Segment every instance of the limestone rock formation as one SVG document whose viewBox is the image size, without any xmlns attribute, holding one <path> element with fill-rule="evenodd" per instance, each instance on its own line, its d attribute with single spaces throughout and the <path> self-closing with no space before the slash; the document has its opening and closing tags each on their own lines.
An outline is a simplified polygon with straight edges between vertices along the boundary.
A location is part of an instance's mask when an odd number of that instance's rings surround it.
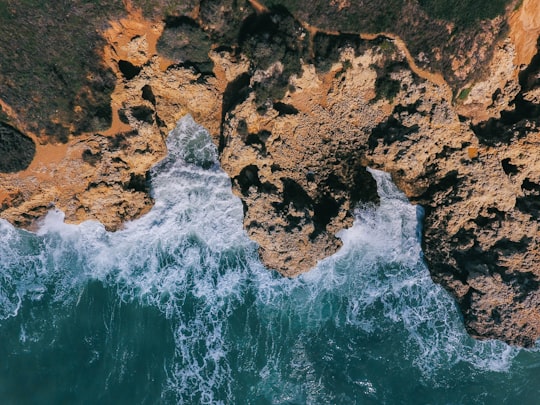
<svg viewBox="0 0 540 405">
<path fill-rule="evenodd" d="M 433 278 L 455 296 L 464 316 L 467 329 L 475 337 L 501 339 L 512 344 L 532 346 L 540 335 L 540 128 L 540 55 L 536 40 L 540 32 L 540 7 L 532 0 L 524 0 L 520 8 L 512 1 L 505 14 L 484 19 L 480 24 L 455 31 L 455 24 L 428 17 L 416 2 L 408 2 L 398 11 L 406 19 L 391 32 L 342 33 L 331 30 L 326 19 L 303 10 L 290 10 L 271 1 L 264 4 L 223 1 L 220 9 L 189 1 L 162 20 L 148 17 L 164 12 L 159 2 L 146 16 L 134 6 L 126 9 L 127 16 L 115 18 L 103 32 L 102 65 L 117 79 L 111 98 L 111 128 L 84 132 L 74 126 L 65 143 L 56 143 L 26 125 L 24 116 L 2 100 L 2 137 L 9 122 L 10 135 L 26 133 L 36 149 L 33 160 L 14 169 L 0 169 L 0 216 L 18 225 L 30 226 L 53 205 L 65 212 L 67 222 L 98 219 L 111 231 L 148 210 L 152 204 L 145 181 L 148 170 L 166 154 L 164 139 L 179 118 L 188 113 L 209 130 L 219 150 L 222 167 L 230 175 L 233 190 L 244 203 L 244 224 L 249 236 L 259 244 L 262 262 L 289 277 L 311 269 L 319 260 L 337 251 L 341 244 L 335 233 L 351 225 L 355 206 L 378 203 L 375 184 L 365 167 L 385 169 L 413 203 L 424 206 L 423 250 Z M 346 13 L 368 18 L 350 2 L 338 1 L 321 4 L 339 24 L 347 25 Z M 413 33 L 420 26 L 437 32 L 437 46 L 422 50 Z M 450 54 L 452 48 L 469 41 L 471 46 Z M 70 114 L 85 114 L 80 104 Z M 509 21 L 509 31 L 502 28 Z"/>
</svg>

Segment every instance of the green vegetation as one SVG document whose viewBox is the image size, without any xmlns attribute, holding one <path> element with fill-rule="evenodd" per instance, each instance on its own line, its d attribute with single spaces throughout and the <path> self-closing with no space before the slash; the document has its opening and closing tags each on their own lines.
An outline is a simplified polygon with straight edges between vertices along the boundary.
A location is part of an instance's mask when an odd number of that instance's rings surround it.
<svg viewBox="0 0 540 405">
<path fill-rule="evenodd" d="M 11 126 L 0 122 L 0 156 L 3 156 L 0 160 L 0 173 L 8 173 L 17 172 L 26 169 L 33 159 L 34 157 L 36 148 L 34 142 L 29 138 Z"/>
<path fill-rule="evenodd" d="M 511 2 L 507 0 L 419 0 L 419 2 L 423 9 L 432 17 L 457 23 L 460 26 L 467 27 L 472 25 L 481 20 L 494 18 L 504 13 L 506 6 Z"/>
<path fill-rule="evenodd" d="M 291 11 L 294 15 L 302 20 L 308 21 L 314 25 L 323 29 L 330 30 L 337 30 L 352 33 L 361 31 L 364 32 L 378 32 L 387 30 L 391 30 L 399 19 L 399 13 L 405 3 L 405 0 L 387 0 L 383 2 L 379 0 L 367 0 L 363 1 L 358 5 L 354 5 L 340 10 L 329 1 L 325 0 L 267 0 L 262 2 L 268 6 L 276 6 L 280 5 L 284 6 Z"/>
<path fill-rule="evenodd" d="M 452 58 L 470 58 L 469 65 L 474 76 L 479 77 L 482 73 L 481 68 L 491 56 L 490 51 L 480 54 L 468 55 L 472 43 L 480 40 L 479 47 L 484 46 L 489 49 L 494 40 L 504 32 L 505 22 L 483 24 L 479 22 L 493 18 L 504 13 L 507 5 L 511 4 L 512 0 L 420 0 L 416 1 L 400 0 L 364 0 L 360 3 L 354 2 L 341 9 L 333 2 L 325 0 L 261 0 L 268 6 L 282 5 L 288 8 L 295 17 L 321 29 L 346 33 L 373 33 L 390 32 L 398 35 L 405 41 L 413 56 L 424 55 L 416 61 L 423 68 L 441 72 L 454 89 L 461 88 L 470 78 L 456 75 L 452 68 Z M 449 26 L 453 27 L 449 33 Z"/>
<path fill-rule="evenodd" d="M 314 64 L 319 71 L 329 71 L 333 64 L 334 63 L 339 60 L 342 48 L 350 48 L 354 50 L 356 55 L 362 54 L 369 46 L 368 42 L 363 40 L 357 35 L 350 35 L 346 34 L 338 35 L 331 35 L 319 32 L 315 36 L 313 42 Z"/>
<path fill-rule="evenodd" d="M 396 62 L 389 54 L 387 57 L 375 64 L 371 64 L 370 67 L 376 71 L 377 77 L 375 81 L 375 91 L 376 95 L 372 102 L 384 99 L 392 102 L 401 89 L 401 81 L 393 78 L 393 73 L 398 73 L 404 69 L 408 69 L 407 65 L 403 62 Z"/>
<path fill-rule="evenodd" d="M 9 118 L 5 112 L 3 110 L 1 106 L 0 107 L 0 124 L 3 123 L 9 123 Z"/>
<path fill-rule="evenodd" d="M 290 76 L 296 74 L 301 74 L 301 59 L 307 51 L 307 34 L 303 40 L 299 39 L 303 29 L 287 10 L 281 9 L 275 9 L 270 14 L 252 15 L 243 22 L 238 43 L 240 50 L 250 59 L 252 70 L 266 70 L 279 61 L 283 70 L 275 69 L 272 75 L 254 86 L 256 94 L 256 102 L 263 112 L 267 101 L 273 102 L 281 99 L 286 93 Z"/>
<path fill-rule="evenodd" d="M 214 43 L 219 43 L 220 45 L 231 46 L 237 42 L 242 24 L 244 19 L 253 13 L 253 9 L 247 0 L 132 0 L 134 6 L 142 9 L 145 16 L 155 19 L 166 19 L 172 17 L 193 16 L 195 8 L 198 10 L 198 21 L 204 26 L 206 32 Z"/>
<path fill-rule="evenodd" d="M 458 100 L 463 101 L 467 98 L 471 91 L 471 89 L 470 87 L 461 90 L 458 96 Z"/>
<path fill-rule="evenodd" d="M 166 20 L 166 26 L 162 35 L 157 44 L 158 51 L 170 59 L 185 65 L 194 67 L 197 71 L 206 74 L 212 73 L 213 67 L 213 63 L 208 55 L 212 45 L 208 34 L 203 31 L 195 21 L 186 17 L 168 17 Z"/>
<path fill-rule="evenodd" d="M 383 40 L 379 45 L 379 47 L 384 55 L 386 56 L 390 56 L 395 53 L 398 50 L 392 40 Z"/>
<path fill-rule="evenodd" d="M 388 76 L 384 76 L 376 79 L 375 86 L 376 96 L 375 100 L 386 99 L 392 102 L 394 98 L 398 93 L 400 89 L 401 85 L 399 81 L 392 79 Z"/>
<path fill-rule="evenodd" d="M 7 20 L 12 19 L 13 17 L 8 8 L 8 4 L 4 2 L 0 2 L 0 18 Z"/>
<path fill-rule="evenodd" d="M 151 17 L 157 17 L 178 16 L 191 14 L 192 10 L 201 2 L 196 0 L 181 0 L 183 1 L 175 0 L 132 0 L 132 4 L 136 7 L 141 9 L 146 16 Z"/>
<path fill-rule="evenodd" d="M 401 18 L 404 12 L 416 10 L 405 0 L 389 0 L 382 2 L 378 0 L 364 0 L 357 6 L 353 4 L 340 10 L 328 0 L 267 0 L 263 3 L 269 6 L 281 5 L 286 7 L 295 15 L 314 22 L 314 24 L 324 29 L 331 29 L 346 32 L 380 32 L 388 30 L 394 32 L 399 25 L 403 25 Z M 419 5 L 430 17 L 456 23 L 459 27 L 466 27 L 484 19 L 491 19 L 504 13 L 506 7 L 513 0 L 418 0 Z"/>
<path fill-rule="evenodd" d="M 343 75 L 353 66 L 351 61 L 347 59 L 342 62 L 342 68 L 338 71 L 336 72 L 335 77 L 337 78 L 342 76 Z"/>
<path fill-rule="evenodd" d="M 99 130 L 111 125 L 110 94 L 114 88 L 115 78 L 113 74 L 102 67 L 99 53 L 104 43 L 98 32 L 105 28 L 107 20 L 123 13 L 122 3 L 114 0 L 84 0 L 62 1 L 26 0 L 0 0 L 0 93 L 3 99 L 18 111 L 36 133 L 42 131 L 62 142 L 67 139 L 68 129 L 57 122 L 75 125 L 76 131 Z M 76 105 L 81 106 L 84 112 L 78 114 L 73 111 Z"/>
</svg>

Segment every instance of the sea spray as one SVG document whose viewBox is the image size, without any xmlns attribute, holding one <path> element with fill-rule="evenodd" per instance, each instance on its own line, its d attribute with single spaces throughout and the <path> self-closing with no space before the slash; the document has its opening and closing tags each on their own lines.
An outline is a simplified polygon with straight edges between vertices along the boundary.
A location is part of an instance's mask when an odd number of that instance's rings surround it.
<svg viewBox="0 0 540 405">
<path fill-rule="evenodd" d="M 62 212 L 50 211 L 37 234 L 16 229 L 0 220 L 0 334 L 8 338 L 0 353 L 11 360 L 0 371 L 0 395 L 12 402 L 28 394 L 16 388 L 21 376 L 33 381 L 44 376 L 27 368 L 26 352 L 34 353 L 36 368 L 52 353 L 63 362 L 50 365 L 46 375 L 59 376 L 51 391 L 35 391 L 41 402 L 56 402 L 77 386 L 71 398 L 76 402 L 91 402 L 97 399 L 128 403 L 130 397 L 141 403 L 401 403 L 419 395 L 428 403 L 472 403 L 500 397 L 505 391 L 501 380 L 512 384 L 523 369 L 515 365 L 515 355 L 534 356 L 534 352 L 515 349 L 497 341 L 475 341 L 466 334 L 456 306 L 446 292 L 432 282 L 421 256 L 418 228 L 422 210 L 409 204 L 385 173 L 372 170 L 381 198 L 380 206 L 357 207 L 355 225 L 339 234 L 345 245 L 336 255 L 320 262 L 315 269 L 294 279 L 283 278 L 264 268 L 258 259 L 256 247 L 242 230 L 242 205 L 232 194 L 228 177 L 218 166 L 217 153 L 207 132 L 188 116 L 182 119 L 167 141 L 170 154 L 151 171 L 151 187 L 156 203 L 151 212 L 115 233 L 106 232 L 100 223 L 89 221 L 77 226 L 64 224 Z M 493 384 L 488 396 L 473 388 L 481 384 Z M 93 388 L 86 391 L 82 381 L 93 381 Z M 539 366 L 532 366 L 527 372 L 532 375 Z M 82 333 L 70 329 L 74 322 Z M 518 395 L 530 395 L 524 387 Z"/>
</svg>

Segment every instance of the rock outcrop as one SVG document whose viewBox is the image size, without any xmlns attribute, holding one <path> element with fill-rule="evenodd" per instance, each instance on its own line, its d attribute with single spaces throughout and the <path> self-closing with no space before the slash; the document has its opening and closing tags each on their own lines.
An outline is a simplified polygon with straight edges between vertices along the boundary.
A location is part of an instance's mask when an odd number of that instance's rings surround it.
<svg viewBox="0 0 540 405">
<path fill-rule="evenodd" d="M 530 36 L 540 34 L 540 8 L 531 0 L 525 0 L 520 9 L 484 21 L 478 28 L 482 33 L 471 46 L 471 54 L 447 55 L 442 48 L 412 52 L 397 34 L 346 34 L 316 27 L 326 22 L 303 11 L 294 15 L 280 5 L 269 9 L 257 2 L 240 6 L 224 1 L 221 10 L 186 7 L 161 21 L 147 18 L 137 8 L 127 7 L 127 17 L 115 19 L 104 33 L 103 66 L 117 78 L 111 97 L 111 128 L 69 135 L 67 143 L 56 144 L 26 130 L 36 153 L 31 163 L 0 173 L 0 216 L 18 225 L 30 226 L 53 205 L 65 211 L 68 222 L 96 219 L 112 230 L 147 211 L 153 205 L 147 189 L 146 172 L 166 154 L 164 139 L 180 117 L 189 113 L 210 131 L 219 150 L 222 167 L 231 177 L 233 190 L 244 203 L 244 225 L 249 235 L 259 244 L 263 263 L 289 277 L 306 271 L 341 247 L 336 232 L 351 225 L 355 206 L 378 203 L 375 184 L 365 167 L 372 166 L 389 172 L 411 201 L 425 207 L 423 250 L 433 278 L 455 296 L 464 316 L 466 327 L 474 337 L 501 339 L 512 344 L 531 346 L 540 335 L 540 128 L 540 53 L 535 41 L 531 46 Z M 411 27 L 427 24 L 440 31 L 455 29 L 421 14 L 395 29 L 409 36 Z M 12 126 L 24 129 L 24 120 L 5 103 L 1 104 Z M 352 7 L 349 1 L 329 2 L 338 17 Z M 466 41 L 465 30 L 454 34 L 452 41 Z M 501 34 L 505 21 L 511 22 L 508 37 Z M 453 66 L 451 72 L 433 70 L 440 65 Z M 473 71 L 484 62 L 483 74 Z"/>
</svg>

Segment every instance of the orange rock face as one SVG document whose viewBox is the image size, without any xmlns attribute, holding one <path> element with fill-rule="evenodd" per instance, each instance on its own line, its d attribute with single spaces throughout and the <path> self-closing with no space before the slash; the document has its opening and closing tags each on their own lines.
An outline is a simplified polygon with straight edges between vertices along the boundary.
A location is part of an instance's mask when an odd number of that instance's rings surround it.
<svg viewBox="0 0 540 405">
<path fill-rule="evenodd" d="M 511 16 L 509 21 L 510 25 L 510 37 L 516 48 L 516 56 L 514 62 L 516 66 L 521 66 L 529 64 L 537 52 L 537 40 L 540 33 L 540 5 L 537 1 L 531 0 L 523 0 L 522 5 Z"/>
</svg>

